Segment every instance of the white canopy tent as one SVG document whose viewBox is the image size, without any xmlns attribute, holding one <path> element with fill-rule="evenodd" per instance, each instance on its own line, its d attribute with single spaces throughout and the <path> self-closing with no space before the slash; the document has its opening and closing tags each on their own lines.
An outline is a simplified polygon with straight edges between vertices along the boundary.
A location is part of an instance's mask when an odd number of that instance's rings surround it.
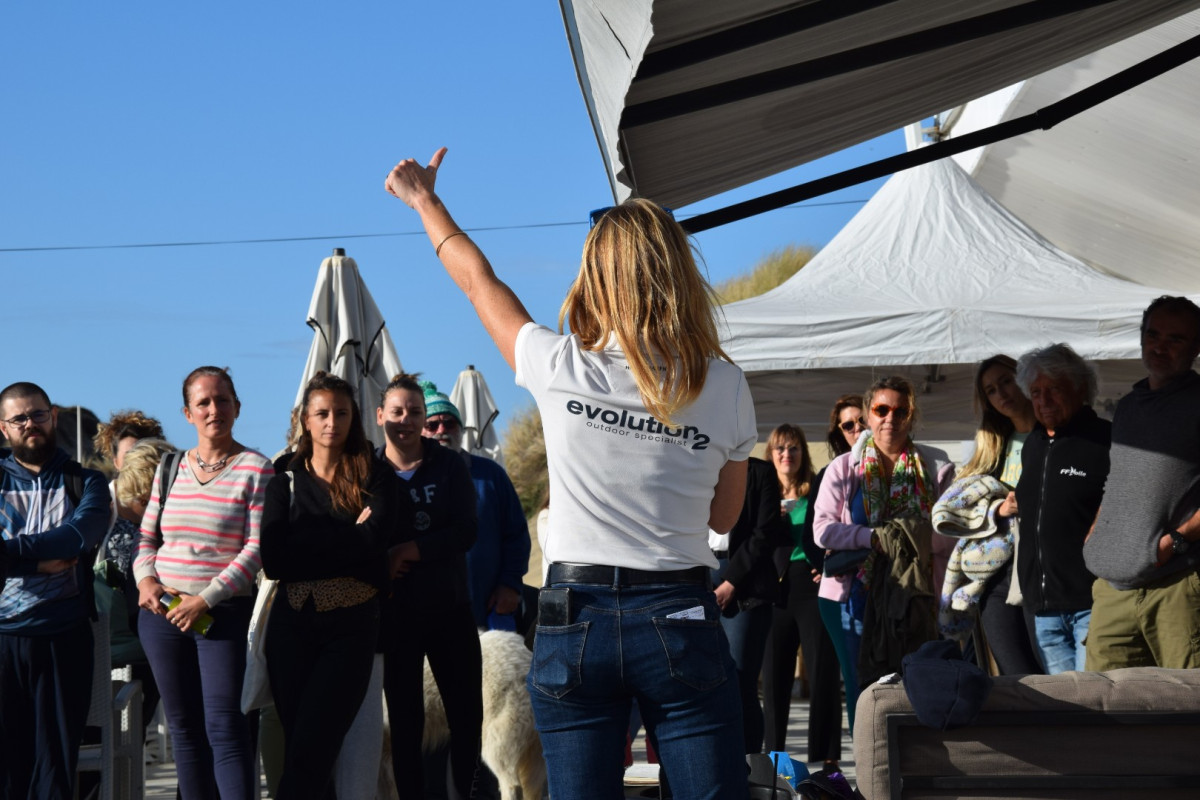
<svg viewBox="0 0 1200 800">
<path fill-rule="evenodd" d="M 954 158 L 996 199 L 1060 247 L 1103 270 L 1134 281 L 1182 293 L 1200 292 L 1200 119 L 1200 63 L 1193 60 L 1053 128 L 970 151 Z M 1194 12 L 968 104 L 949 133 L 948 139 L 1019 117 L 1200 34 L 1200 12 Z"/>
<path fill-rule="evenodd" d="M 841 0 L 559 0 L 576 70 L 616 200 L 635 194 L 678 208 L 864 141 L 1076 59 L 1200 7 L 1200 0 L 866 0 L 852 3 Z"/>
<path fill-rule="evenodd" d="M 999 352 L 1014 355 L 1055 342 L 1067 342 L 1086 358 L 1100 362 L 1102 407 L 1123 393 L 1140 372 L 1138 334 L 1142 309 L 1163 292 L 1101 273 L 1060 250 L 994 200 L 949 159 L 895 174 L 825 248 L 790 280 L 765 295 L 725 306 L 725 351 L 748 373 L 762 436 L 781 421 L 803 424 L 811 438 L 821 438 L 832 401 L 841 393 L 862 391 L 876 375 L 903 373 L 929 393 L 920 401 L 926 422 L 917 432 L 926 439 L 971 439 L 976 423 L 970 400 L 973 364 Z"/>
</svg>

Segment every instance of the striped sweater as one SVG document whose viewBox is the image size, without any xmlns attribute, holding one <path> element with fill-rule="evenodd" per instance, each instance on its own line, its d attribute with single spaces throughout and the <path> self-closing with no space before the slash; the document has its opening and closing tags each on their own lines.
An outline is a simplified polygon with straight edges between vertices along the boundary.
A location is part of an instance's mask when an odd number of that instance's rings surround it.
<svg viewBox="0 0 1200 800">
<path fill-rule="evenodd" d="M 261 522 L 266 486 L 273 474 L 271 462 L 260 453 L 248 449 L 231 459 L 227 468 L 206 484 L 198 482 L 186 458 L 181 460 L 175 481 L 165 502 L 159 498 L 160 479 L 157 473 L 143 519 L 134 567 L 135 580 L 139 582 L 146 577 L 156 577 L 163 585 L 188 594 L 198 594 L 212 607 L 234 595 L 249 595 L 261 563 L 259 552 Z"/>
</svg>

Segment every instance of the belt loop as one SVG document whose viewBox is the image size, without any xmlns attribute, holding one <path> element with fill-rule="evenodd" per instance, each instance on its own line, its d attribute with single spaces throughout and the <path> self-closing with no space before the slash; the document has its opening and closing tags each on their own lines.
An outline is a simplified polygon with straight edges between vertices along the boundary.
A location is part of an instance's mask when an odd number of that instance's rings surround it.
<svg viewBox="0 0 1200 800">
<path fill-rule="evenodd" d="M 613 582 L 612 589 L 619 589 L 622 581 L 622 567 L 613 567 L 612 573 L 613 577 Z"/>
</svg>

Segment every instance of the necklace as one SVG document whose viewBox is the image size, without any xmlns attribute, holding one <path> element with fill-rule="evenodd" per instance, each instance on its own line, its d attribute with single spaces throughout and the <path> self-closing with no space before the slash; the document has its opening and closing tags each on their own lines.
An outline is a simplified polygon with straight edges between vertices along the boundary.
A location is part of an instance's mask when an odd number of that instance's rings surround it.
<svg viewBox="0 0 1200 800">
<path fill-rule="evenodd" d="M 201 458 L 198 448 L 194 450 L 194 454 L 197 464 L 201 470 L 207 473 L 214 473 L 219 471 L 225 467 L 230 456 L 227 455 L 219 460 L 212 463 L 207 463 Z"/>
</svg>

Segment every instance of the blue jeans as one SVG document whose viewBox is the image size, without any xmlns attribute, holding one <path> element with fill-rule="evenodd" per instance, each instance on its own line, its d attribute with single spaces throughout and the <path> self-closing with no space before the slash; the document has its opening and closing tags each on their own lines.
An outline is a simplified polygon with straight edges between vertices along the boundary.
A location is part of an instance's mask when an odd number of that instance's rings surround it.
<svg viewBox="0 0 1200 800">
<path fill-rule="evenodd" d="M 1072 612 L 1035 614 L 1035 634 L 1038 648 L 1047 674 L 1056 674 L 1072 670 L 1081 671 L 1085 669 L 1086 648 L 1085 643 L 1090 622 L 1091 608 L 1080 611 Z"/>
<path fill-rule="evenodd" d="M 246 664 L 246 639 L 254 600 L 249 597 L 236 597 L 219 604 L 209 612 L 214 621 L 207 638 L 192 631 L 183 633 L 162 616 L 141 610 L 137 629 L 160 692 L 171 735 L 180 792 L 186 800 L 249 800 L 256 794 L 255 757 L 248 720 L 239 707 Z"/>
<path fill-rule="evenodd" d="M 623 588 L 577 584 L 552 584 L 572 589 L 570 625 L 537 627 L 533 662 L 527 681 L 548 770 L 550 796 L 578 800 L 623 798 L 623 758 L 632 699 L 636 698 L 650 738 L 676 797 L 688 800 L 746 798 L 748 787 L 736 670 L 720 622 L 713 592 L 699 585 L 677 584 Z M 699 608 L 703 619 L 668 618 L 672 614 Z"/>
</svg>

